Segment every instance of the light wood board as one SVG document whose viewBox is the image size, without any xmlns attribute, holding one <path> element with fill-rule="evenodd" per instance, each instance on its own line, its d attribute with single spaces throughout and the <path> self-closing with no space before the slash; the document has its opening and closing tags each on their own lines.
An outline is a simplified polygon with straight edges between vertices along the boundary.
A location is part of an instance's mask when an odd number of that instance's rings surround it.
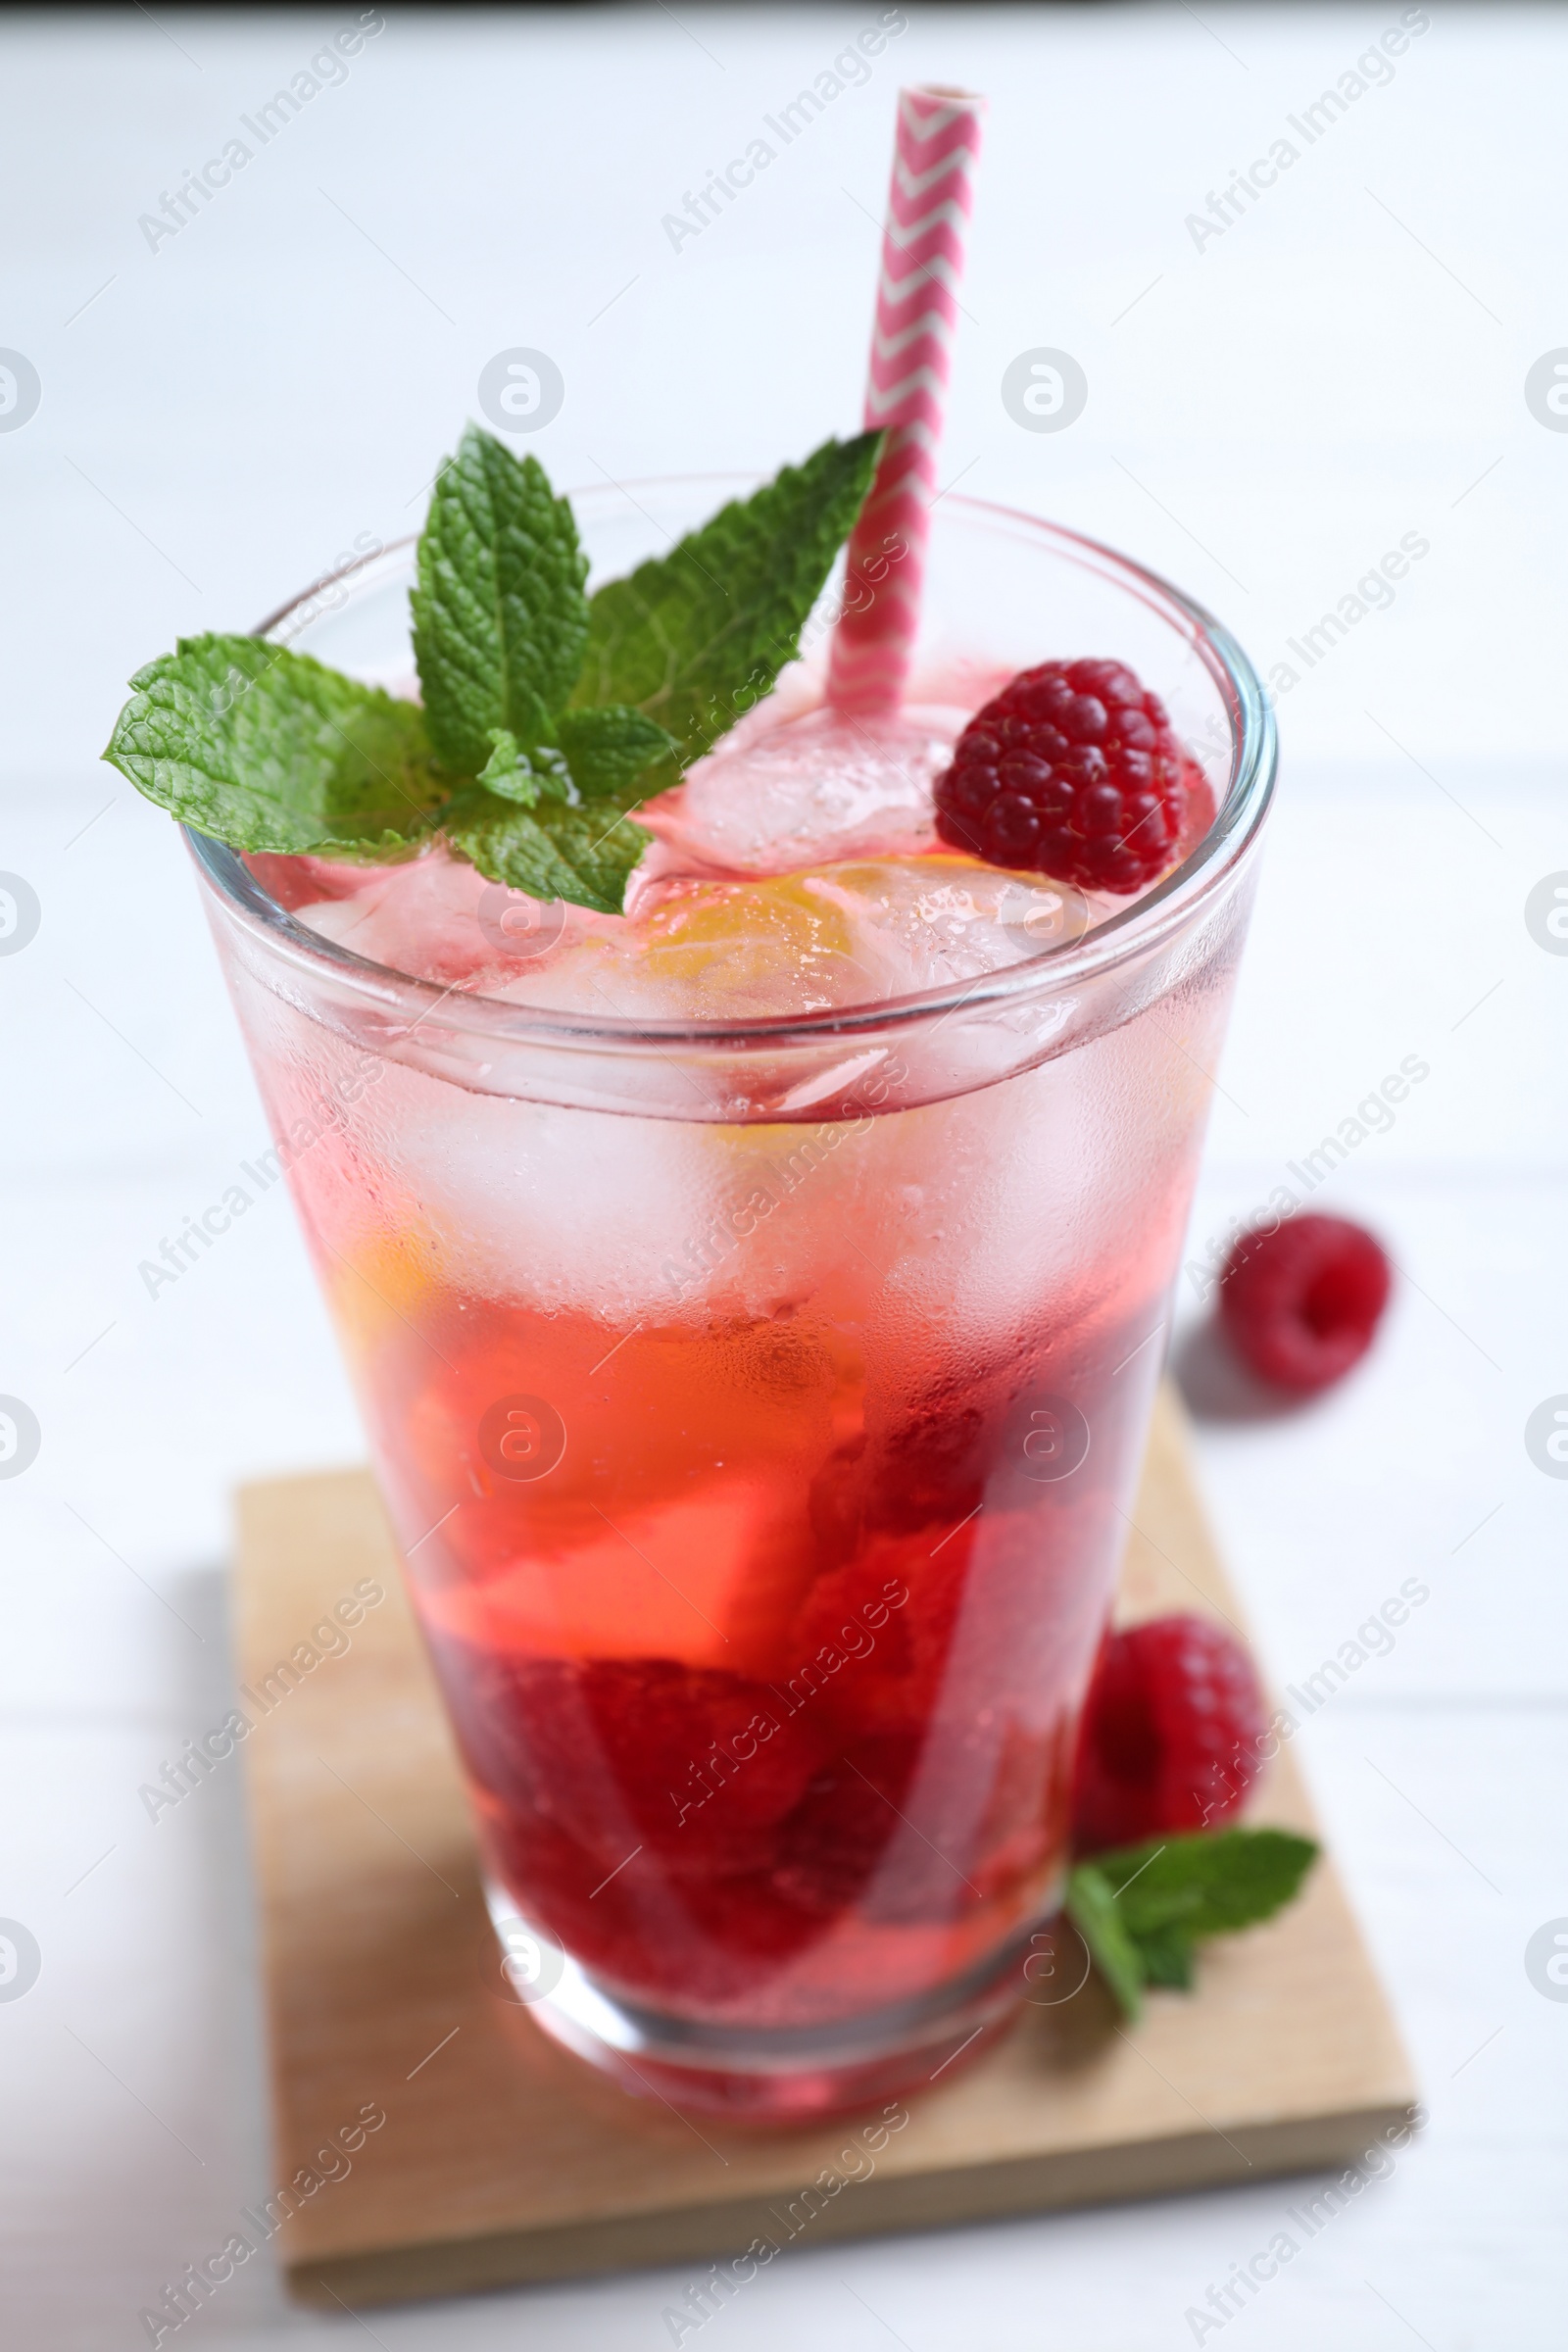
<svg viewBox="0 0 1568 2352">
<path fill-rule="evenodd" d="M 239 1680 L 253 1690 L 362 1579 L 386 1592 L 352 1631 L 350 1648 L 305 1672 L 245 1740 L 270 2032 L 276 2184 L 335 2171 L 283 2220 L 274 2239 L 292 2292 L 330 2309 L 628 2267 L 734 2256 L 760 2236 L 783 2246 L 1187 2189 L 1351 2162 L 1377 2132 L 1405 2121 L 1416 2094 L 1405 2057 L 1333 1869 L 1320 1862 L 1302 1899 L 1273 1924 L 1205 1948 L 1196 1994 L 1154 1993 L 1141 2025 L 1122 2030 L 1097 1983 L 1058 2006 L 1033 2006 L 966 2070 L 908 2102 L 908 2121 L 865 2166 L 853 2120 L 768 2134 L 631 2099 L 567 2056 L 481 1982 L 496 1962 L 456 1759 L 402 1589 L 398 1557 L 369 1474 L 352 1471 L 264 1483 L 242 1491 L 235 1591 Z M 1161 1398 L 1124 1571 L 1119 1612 L 1129 1618 L 1197 1605 L 1238 1616 L 1192 1487 L 1178 1406 Z M 1315 1828 L 1287 1747 L 1272 1768 L 1250 1818 Z M 317 2161 L 366 2108 L 386 2118 L 351 2155 Z M 801 2206 L 801 2192 L 826 2169 L 844 2187 Z"/>
</svg>

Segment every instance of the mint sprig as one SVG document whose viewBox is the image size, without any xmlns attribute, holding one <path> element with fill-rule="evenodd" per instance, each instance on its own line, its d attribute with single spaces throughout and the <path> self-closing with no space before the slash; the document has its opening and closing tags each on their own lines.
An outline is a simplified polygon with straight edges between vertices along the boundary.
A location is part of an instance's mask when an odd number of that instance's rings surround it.
<svg viewBox="0 0 1568 2352">
<path fill-rule="evenodd" d="M 568 501 L 556 497 L 540 464 L 472 426 L 438 475 L 417 555 L 417 583 L 411 595 L 420 704 L 395 698 L 263 639 L 219 635 L 191 638 L 138 673 L 104 757 L 149 797 L 190 826 L 236 849 L 375 860 L 412 856 L 437 833 L 489 878 L 536 895 L 619 913 L 627 880 L 650 836 L 631 816 L 765 693 L 799 647 L 800 632 L 871 483 L 881 436 L 828 443 L 746 501 L 733 502 L 665 556 L 586 598 L 586 564 Z"/>
<path fill-rule="evenodd" d="M 1237 1932 L 1271 1917 L 1295 1897 L 1319 1849 L 1312 1839 L 1267 1828 L 1172 1837 L 1095 1855 L 1072 1868 L 1064 1907 L 1123 2012 L 1135 2019 L 1141 2014 L 1143 1988 L 1149 1984 L 1185 1989 L 1192 1985 L 1196 1943 L 1214 1936 Z"/>
<path fill-rule="evenodd" d="M 552 715 L 566 704 L 581 667 L 589 622 L 583 586 L 588 568 L 568 501 L 555 498 L 541 465 L 529 455 L 518 459 L 492 435 L 468 427 L 455 456 L 438 473 L 417 553 L 417 584 L 411 594 L 416 658 L 430 739 L 450 772 L 474 776 L 486 762 L 491 729 L 507 728 L 526 750 L 552 739 Z"/>
<path fill-rule="evenodd" d="M 845 442 L 828 441 L 799 467 L 788 466 L 752 498 L 728 504 L 669 553 L 599 590 L 590 602 L 587 655 L 573 702 L 633 705 L 669 731 L 683 763 L 702 754 L 768 690 L 799 648 L 799 635 L 870 486 L 884 436 L 869 431 Z"/>
<path fill-rule="evenodd" d="M 146 796 L 184 823 L 246 851 L 333 854 L 369 859 L 406 856 L 430 834 L 452 786 L 435 765 L 419 709 L 256 637 L 213 635 L 187 640 L 138 672 L 105 756 Z"/>
<path fill-rule="evenodd" d="M 531 808 L 473 784 L 456 794 L 443 814 L 443 831 L 449 846 L 489 879 L 543 900 L 563 899 L 603 912 L 620 912 L 627 879 L 650 836 L 611 803 L 596 800 L 569 807 L 540 799 Z"/>
</svg>

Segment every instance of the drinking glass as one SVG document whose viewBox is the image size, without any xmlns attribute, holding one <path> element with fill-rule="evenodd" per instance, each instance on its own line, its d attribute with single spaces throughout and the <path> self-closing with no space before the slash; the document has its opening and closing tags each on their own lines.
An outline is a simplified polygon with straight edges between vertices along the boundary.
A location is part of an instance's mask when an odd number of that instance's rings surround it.
<svg viewBox="0 0 1568 2352">
<path fill-rule="evenodd" d="M 1276 759 L 1273 725 L 1246 657 L 1198 605 L 1132 562 L 1046 521 L 951 496 L 934 511 L 915 675 L 991 678 L 1052 657 L 1117 657 L 1158 694 L 1210 783 L 1218 812 L 1204 839 L 1155 890 L 1086 931 L 1070 912 L 1020 938 L 1008 967 L 890 998 L 743 1019 L 638 1019 L 529 1003 L 526 979 L 497 997 L 377 964 L 298 920 L 276 865 L 190 837 L 220 956 L 308 1241 L 362 1400 L 377 1473 L 466 1774 L 490 1907 L 539 2026 L 632 2088 L 737 2117 L 785 2121 L 887 2094 L 927 2078 L 1021 1998 L 1031 1935 L 1060 1903 L 1077 1715 L 1110 1606 Z M 273 618 L 275 639 L 389 685 L 411 683 L 407 547 L 361 564 Z M 702 519 L 735 484 L 680 479 L 584 495 L 576 509 L 596 577 L 617 576 Z M 558 916 L 492 889 L 474 915 L 545 957 Z M 806 632 L 820 666 L 832 598 Z"/>
</svg>

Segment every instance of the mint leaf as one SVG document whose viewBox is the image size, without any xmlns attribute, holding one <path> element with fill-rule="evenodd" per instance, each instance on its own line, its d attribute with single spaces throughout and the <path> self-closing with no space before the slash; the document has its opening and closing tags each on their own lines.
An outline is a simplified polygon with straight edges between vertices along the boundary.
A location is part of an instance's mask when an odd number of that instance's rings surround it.
<svg viewBox="0 0 1568 2352">
<path fill-rule="evenodd" d="M 476 780 L 492 793 L 531 806 L 538 800 L 540 788 L 539 781 L 525 753 L 520 752 L 515 739 L 508 729 L 492 728 L 488 731 L 493 750 Z"/>
<path fill-rule="evenodd" d="M 1070 1873 L 1065 1908 L 1126 2015 L 1139 2017 L 1144 1983 L 1187 1990 L 1193 1982 L 1194 1946 L 1200 1938 L 1235 1932 L 1268 1919 L 1295 1897 L 1319 1849 L 1313 1840 L 1276 1829 L 1237 1830 L 1174 1837 L 1099 1854 Z"/>
<path fill-rule="evenodd" d="M 634 705 L 675 738 L 682 764 L 699 756 L 770 688 L 779 671 L 798 652 L 799 635 L 870 486 L 883 436 L 873 432 L 822 445 L 801 467 L 787 467 L 748 500 L 729 504 L 668 554 L 599 589 L 590 602 L 587 656 L 571 701 L 576 705 Z"/>
<path fill-rule="evenodd" d="M 1190 1937 L 1177 1926 L 1169 1925 L 1132 1937 L 1145 1982 L 1165 1988 L 1186 1990 L 1193 1987 L 1195 1949 Z"/>
<path fill-rule="evenodd" d="M 1172 1924 L 1194 1938 L 1234 1932 L 1268 1919 L 1294 1897 L 1319 1849 L 1311 1839 L 1275 1829 L 1235 1829 L 1156 1840 L 1094 1857 L 1097 1865 L 1112 1884 L 1121 1887 L 1117 1907 L 1132 1936 L 1139 1938 L 1154 1936 Z"/>
<path fill-rule="evenodd" d="M 563 754 L 550 746 L 535 746 L 531 752 L 520 751 L 510 730 L 495 728 L 488 731 L 494 749 L 476 780 L 490 792 L 527 807 L 534 807 L 542 796 L 566 803 L 572 796 L 573 784 Z"/>
<path fill-rule="evenodd" d="M 1110 1883 L 1094 1863 L 1080 1863 L 1070 1872 L 1065 1902 L 1066 1914 L 1082 1936 L 1093 1960 L 1125 2014 L 1135 2020 L 1142 2015 L 1142 1986 L 1145 1980 L 1143 1964 L 1118 1913 Z"/>
<path fill-rule="evenodd" d="M 179 641 L 175 651 L 138 671 L 104 757 L 149 798 L 183 822 L 241 851 L 348 855 L 368 858 L 402 855 L 431 832 L 452 785 L 434 761 L 418 708 L 257 638 L 215 634 Z"/>
<path fill-rule="evenodd" d="M 616 800 L 586 800 L 578 807 L 551 813 L 551 835 L 559 854 L 568 861 L 584 886 L 578 903 L 617 914 L 622 911 L 626 882 L 653 835 L 623 812 Z"/>
<path fill-rule="evenodd" d="M 625 816 L 614 802 L 588 801 L 574 807 L 539 802 L 532 810 L 474 785 L 458 794 L 443 822 L 450 844 L 488 878 L 546 901 L 560 898 L 607 914 L 621 912 L 626 881 L 651 836 Z"/>
<path fill-rule="evenodd" d="M 526 750 L 551 739 L 551 718 L 566 701 L 579 673 L 589 621 L 583 587 L 587 569 L 568 501 L 555 498 L 543 469 L 532 457 L 517 458 L 494 436 L 470 425 L 438 476 L 417 552 L 418 584 L 412 594 L 415 649 L 429 735 L 441 759 L 456 774 L 474 775 L 487 761 L 492 728 L 508 729 Z"/>
<path fill-rule="evenodd" d="M 542 745 L 523 753 L 509 730 L 491 729 L 493 752 L 474 786 L 462 788 L 443 818 L 447 840 L 488 877 L 545 900 L 560 898 L 605 912 L 621 911 L 626 879 L 650 837 L 623 814 L 624 793 L 650 754 L 668 750 L 668 737 L 635 711 L 605 710 L 579 714 L 588 723 L 579 730 L 569 716 L 562 721 L 572 764 L 562 748 Z M 593 786 L 607 781 L 620 789 L 597 792 Z"/>
<path fill-rule="evenodd" d="M 653 762 L 666 760 L 678 748 L 665 730 L 634 708 L 617 705 L 563 711 L 557 722 L 557 736 L 577 788 L 584 798 L 603 799 L 629 805 L 635 784 Z M 650 797 L 664 784 L 662 779 L 650 782 L 640 798 Z"/>
</svg>

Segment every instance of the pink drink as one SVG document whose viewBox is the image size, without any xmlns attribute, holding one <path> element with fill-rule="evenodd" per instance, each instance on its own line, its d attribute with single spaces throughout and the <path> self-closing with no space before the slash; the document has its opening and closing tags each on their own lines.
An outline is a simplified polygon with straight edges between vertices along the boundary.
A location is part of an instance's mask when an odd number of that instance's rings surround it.
<svg viewBox="0 0 1568 2352">
<path fill-rule="evenodd" d="M 800 2114 L 921 2079 L 1019 1996 L 1019 1950 L 1059 1897 L 1076 1718 L 1114 1585 L 1245 909 L 1273 745 L 1242 660 L 1168 590 L 1063 534 L 976 508 L 938 522 L 922 704 L 869 732 L 813 712 L 808 669 L 672 795 L 625 919 L 532 907 L 439 854 L 388 870 L 202 853 L 229 977 L 318 1264 L 358 1382 L 418 1610 L 469 1776 L 494 1909 L 535 1937 L 542 2024 L 591 2059 L 689 2103 L 761 2117 Z M 1026 661 L 1086 650 L 1121 656 L 1163 695 L 1225 806 L 1208 841 L 1148 903 L 1096 900 L 943 851 L 931 832 L 929 783 L 968 711 Z M 355 648 L 313 629 L 306 650 L 395 675 L 399 649 L 369 582 Z"/>
</svg>

